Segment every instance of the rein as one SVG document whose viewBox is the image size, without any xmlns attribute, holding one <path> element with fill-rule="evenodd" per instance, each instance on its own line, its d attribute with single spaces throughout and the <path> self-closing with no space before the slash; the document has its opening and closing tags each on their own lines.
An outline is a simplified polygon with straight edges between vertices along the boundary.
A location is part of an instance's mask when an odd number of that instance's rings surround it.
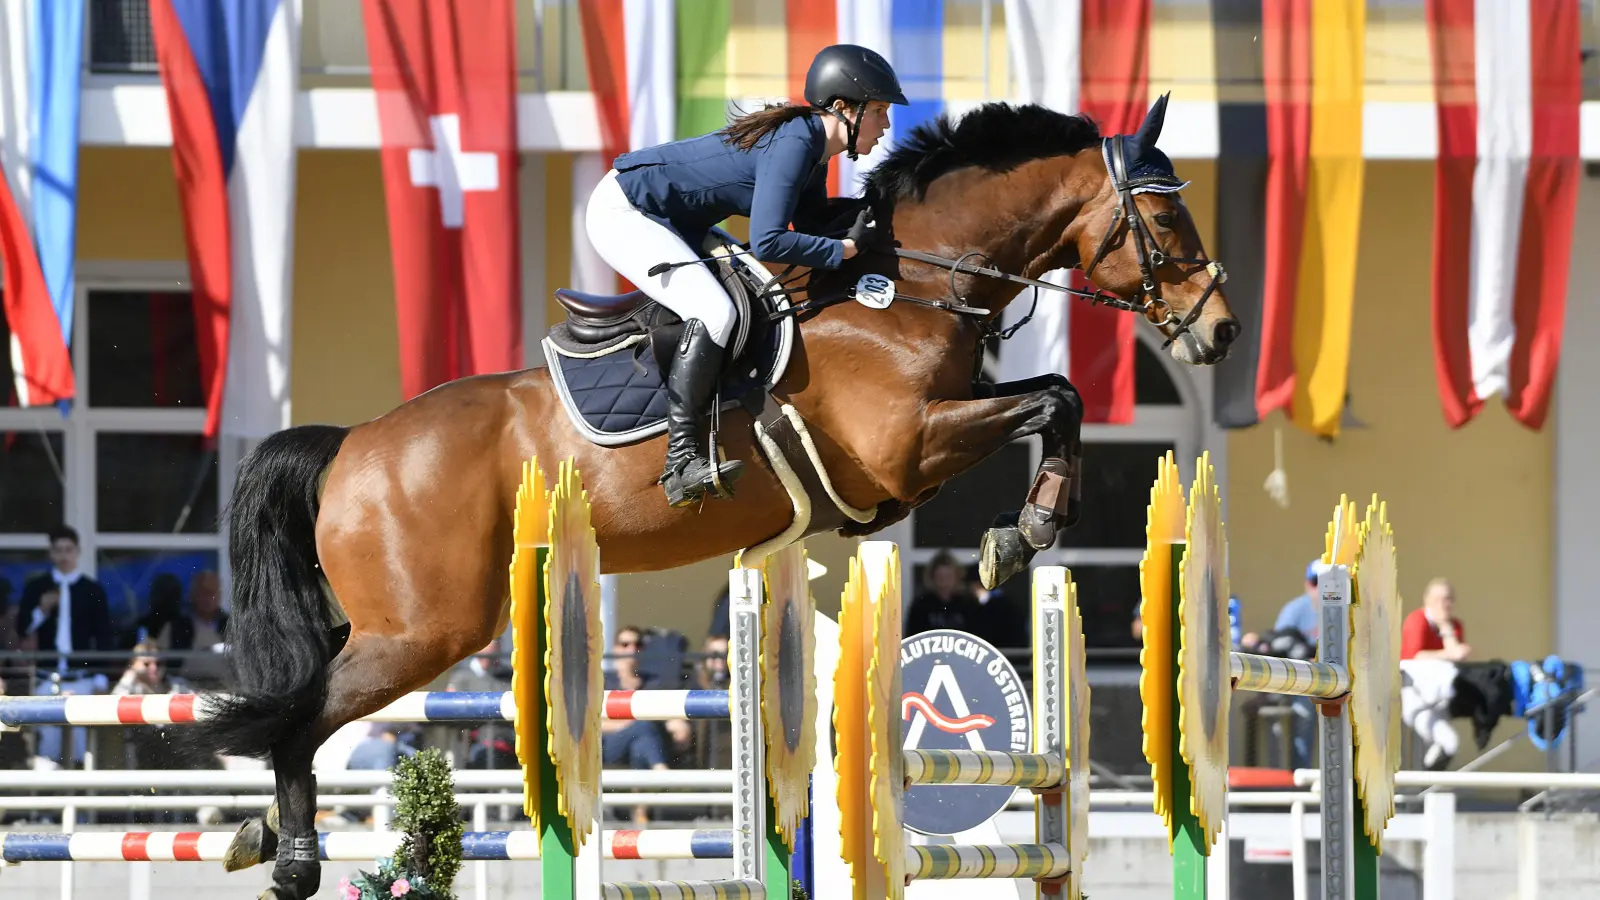
<svg viewBox="0 0 1600 900">
<path fill-rule="evenodd" d="M 1220 283 L 1226 282 L 1226 271 L 1217 260 L 1168 256 L 1159 249 L 1133 199 L 1140 192 L 1175 192 L 1185 184 L 1161 175 L 1129 179 L 1123 134 L 1102 141 L 1102 155 L 1119 203 L 1113 213 L 1113 220 L 1089 264 L 1082 268 L 1087 279 L 1108 253 L 1115 237 L 1126 227 L 1133 236 L 1142 278 L 1141 288 L 1132 301 L 1098 289 L 1085 290 L 1013 274 L 991 267 L 967 262 L 968 258 L 984 256 L 975 250 L 953 259 L 922 251 L 896 247 L 891 251 L 896 257 L 948 269 L 950 300 L 935 300 L 897 292 L 894 298 L 957 314 L 985 317 L 993 311 L 969 305 L 956 284 L 956 275 L 986 277 L 1035 288 L 1032 306 L 1026 315 L 1006 329 L 991 321 L 982 337 L 996 335 L 1006 341 L 1031 320 L 1038 304 L 1038 288 L 1055 291 L 1120 310 L 1139 313 L 1163 330 L 1171 329 L 1162 347 L 1167 347 L 1189 330 Z M 1204 265 L 1211 278 L 1201 297 L 1181 319 L 1164 300 L 1153 272 L 1168 263 Z M 786 309 L 774 311 L 769 318 L 774 321 L 788 315 L 796 316 L 853 299 L 853 290 L 832 296 L 810 298 Z M 762 287 L 760 295 L 789 295 L 788 275 L 795 268 L 792 264 Z"/>
</svg>

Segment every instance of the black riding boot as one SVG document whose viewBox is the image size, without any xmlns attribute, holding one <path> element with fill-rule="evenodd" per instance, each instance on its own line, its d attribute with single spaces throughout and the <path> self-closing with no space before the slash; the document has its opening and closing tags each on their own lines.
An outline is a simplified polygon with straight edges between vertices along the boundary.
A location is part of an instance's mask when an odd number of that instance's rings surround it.
<svg viewBox="0 0 1600 900">
<path fill-rule="evenodd" d="M 724 462 L 714 467 L 707 456 L 711 449 L 703 445 L 700 424 L 710 412 L 709 406 L 720 374 L 724 351 L 712 340 L 701 320 L 688 319 L 675 355 L 668 379 L 669 410 L 667 417 L 669 441 L 665 470 L 658 483 L 663 484 L 669 504 L 674 507 L 688 506 L 705 494 L 718 495 L 718 481 L 730 496 L 732 482 L 742 473 L 743 463 L 737 460 Z"/>
</svg>

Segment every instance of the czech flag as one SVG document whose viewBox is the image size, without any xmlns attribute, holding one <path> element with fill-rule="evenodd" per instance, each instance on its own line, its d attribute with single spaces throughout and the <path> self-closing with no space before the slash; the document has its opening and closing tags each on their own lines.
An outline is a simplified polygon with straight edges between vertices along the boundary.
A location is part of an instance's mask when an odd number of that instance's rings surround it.
<svg viewBox="0 0 1600 900">
<path fill-rule="evenodd" d="M 289 294 L 292 260 L 299 29 L 292 0 L 150 0 L 153 33 L 173 131 L 173 158 L 184 217 L 203 390 L 207 403 L 206 438 L 222 433 L 260 438 L 289 425 Z"/>
<path fill-rule="evenodd" d="M 76 392 L 69 351 L 74 300 L 75 214 L 80 84 L 84 21 L 84 0 L 10 0 L 0 4 L 0 171 L 0 254 L 4 263 L 3 313 L 10 333 L 9 347 L 17 406 L 65 404 Z"/>
</svg>

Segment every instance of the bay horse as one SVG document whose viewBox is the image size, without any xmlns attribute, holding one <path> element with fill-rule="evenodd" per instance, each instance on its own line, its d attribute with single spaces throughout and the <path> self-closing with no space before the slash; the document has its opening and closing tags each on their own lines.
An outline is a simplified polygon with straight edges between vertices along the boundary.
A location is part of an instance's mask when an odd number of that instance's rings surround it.
<svg viewBox="0 0 1600 900">
<path fill-rule="evenodd" d="M 598 446 L 571 424 L 546 367 L 451 381 L 352 428 L 304 424 L 267 437 L 242 463 L 227 515 L 234 581 L 229 641 L 233 693 L 210 698 L 210 716 L 185 735 L 196 749 L 270 759 L 276 779 L 276 809 L 241 826 L 225 864 L 232 870 L 276 856 L 275 880 L 262 897 L 307 898 L 319 888 L 312 754 L 335 730 L 427 684 L 506 628 L 513 500 L 523 462 L 533 456 L 551 477 L 556 461 L 573 457 L 590 497 L 605 572 L 659 571 L 733 553 L 784 532 L 792 518 L 790 497 L 755 445 L 751 416 L 735 408 L 720 423 L 725 452 L 747 463 L 735 496 L 684 509 L 669 508 L 656 482 L 665 453 L 665 436 L 623 446 Z M 1207 258 L 1168 158 L 1155 147 L 1167 98 L 1162 97 L 1136 135 L 1104 138 L 1091 120 L 1034 106 L 985 105 L 952 122 L 944 117 L 918 127 L 870 173 L 863 197 L 891 232 L 892 245 L 864 252 L 833 273 L 788 271 L 799 334 L 787 366 L 771 393 L 803 416 L 832 485 L 847 504 L 876 514 L 838 529 L 845 535 L 868 535 L 900 520 L 949 481 L 1017 438 L 1041 435 L 1044 462 L 1022 510 L 990 529 L 983 549 L 985 580 L 994 584 L 1019 571 L 1077 517 L 1082 404 L 1074 387 L 1058 373 L 998 386 L 978 383 L 983 341 L 996 331 L 1002 310 L 1031 282 L 1051 270 L 1081 266 L 1101 289 L 1092 298 L 1144 314 L 1182 362 L 1203 366 L 1223 359 L 1240 328 L 1220 290 L 1221 267 Z M 849 285 L 870 272 L 892 278 L 896 299 L 879 309 L 850 294 Z"/>
</svg>

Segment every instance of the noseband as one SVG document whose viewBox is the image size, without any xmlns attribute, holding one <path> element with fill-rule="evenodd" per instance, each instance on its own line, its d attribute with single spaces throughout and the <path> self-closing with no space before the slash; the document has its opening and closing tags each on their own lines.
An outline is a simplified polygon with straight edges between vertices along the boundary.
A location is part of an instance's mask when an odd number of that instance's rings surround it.
<svg viewBox="0 0 1600 900">
<path fill-rule="evenodd" d="M 1103 294 L 1093 300 L 1115 308 L 1140 313 L 1168 334 L 1164 347 L 1169 346 L 1190 328 L 1219 284 L 1226 282 L 1226 273 L 1219 261 L 1205 259 L 1172 257 L 1164 254 L 1151 234 L 1134 200 L 1135 194 L 1147 192 L 1158 193 L 1176 192 L 1187 184 L 1163 174 L 1129 179 L 1124 136 L 1119 134 L 1102 141 L 1102 153 L 1111 183 L 1119 198 L 1119 205 L 1114 209 L 1112 221 L 1095 254 L 1084 270 L 1086 277 L 1091 277 L 1095 268 L 1105 257 L 1115 236 L 1126 226 L 1132 235 L 1142 277 L 1141 290 L 1130 300 Z M 1154 271 L 1168 262 L 1182 264 L 1204 265 L 1211 278 L 1200 298 L 1181 320 L 1162 297 L 1159 284 L 1154 277 Z"/>
</svg>

